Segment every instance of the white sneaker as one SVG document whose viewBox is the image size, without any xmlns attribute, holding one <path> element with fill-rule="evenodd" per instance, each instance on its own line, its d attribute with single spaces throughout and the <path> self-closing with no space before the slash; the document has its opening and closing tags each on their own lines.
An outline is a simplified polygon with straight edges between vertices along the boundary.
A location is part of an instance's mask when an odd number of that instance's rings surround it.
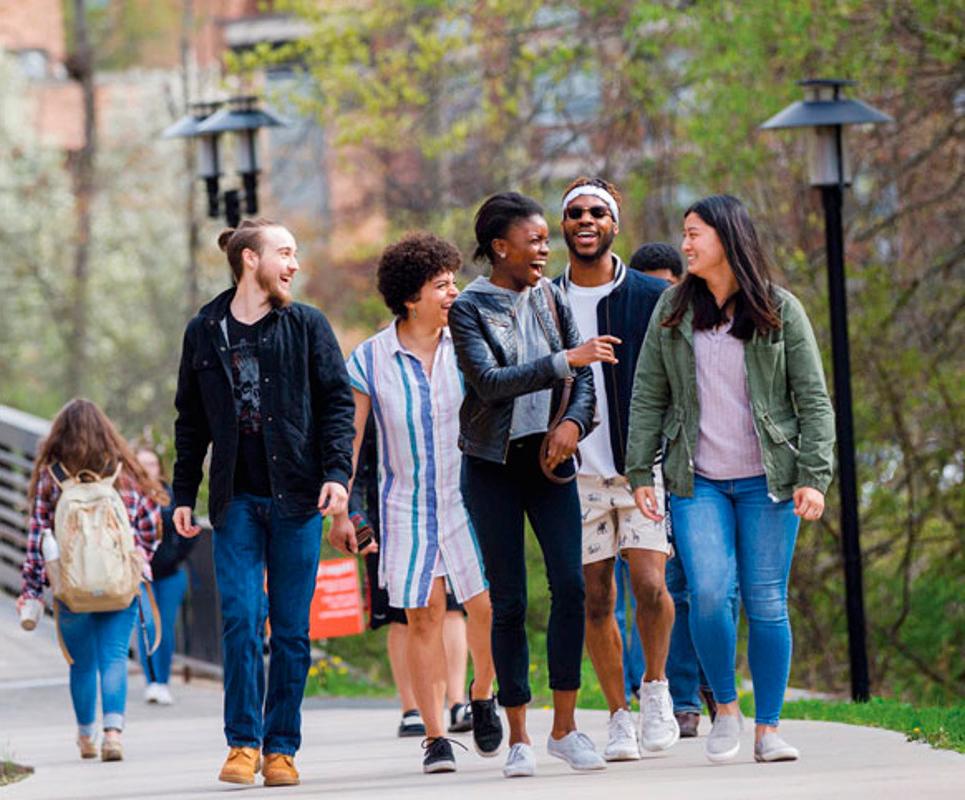
<svg viewBox="0 0 965 800">
<path fill-rule="evenodd" d="M 618 709 L 610 718 L 608 725 L 608 742 L 603 755 L 605 761 L 620 761 L 637 760 L 641 758 L 636 734 L 631 715 L 627 709 Z"/>
<path fill-rule="evenodd" d="M 589 737 L 578 731 L 572 731 L 560 739 L 554 739 L 551 734 L 548 738 L 547 747 L 548 754 L 567 762 L 572 769 L 581 771 L 588 770 L 601 770 L 606 768 L 606 764 L 602 757 L 596 752 L 593 744 Z"/>
<path fill-rule="evenodd" d="M 535 773 L 535 755 L 531 746 L 524 743 L 517 743 L 510 747 L 503 769 L 503 775 L 508 778 L 519 777 L 532 777 Z"/>
<path fill-rule="evenodd" d="M 670 748 L 678 741 L 680 734 L 679 725 L 675 717 L 667 681 L 652 681 L 641 683 L 640 692 L 639 739 L 643 748 L 649 751 L 662 751 Z"/>
<path fill-rule="evenodd" d="M 158 691 L 159 684 L 155 683 L 148 683 L 145 688 L 144 693 L 144 702 L 151 704 L 155 704 L 159 702 L 157 689 Z"/>
<path fill-rule="evenodd" d="M 170 691 L 168 684 L 159 684 L 154 684 L 155 688 L 155 702 L 160 705 L 168 706 L 174 704 L 174 699 Z"/>
</svg>

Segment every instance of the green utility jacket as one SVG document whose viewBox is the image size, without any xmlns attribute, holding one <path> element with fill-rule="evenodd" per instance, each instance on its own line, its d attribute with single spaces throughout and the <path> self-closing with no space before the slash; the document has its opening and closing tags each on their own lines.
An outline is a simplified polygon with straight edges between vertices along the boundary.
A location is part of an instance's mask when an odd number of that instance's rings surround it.
<svg viewBox="0 0 965 800">
<path fill-rule="evenodd" d="M 834 473 L 834 414 L 826 388 L 820 353 L 810 324 L 802 305 L 790 292 L 775 286 L 783 327 L 763 336 L 757 333 L 744 344 L 745 364 L 755 429 L 760 441 L 769 494 L 780 501 L 790 498 L 796 488 L 810 487 L 825 493 Z M 666 489 L 679 496 L 690 497 L 693 493 L 695 452 L 698 432 L 699 412 L 693 339 L 693 310 L 689 308 L 678 327 L 668 329 L 660 324 L 669 315 L 675 288 L 665 290 L 653 312 L 636 370 L 631 402 L 627 456 L 627 476 L 633 488 L 653 485 L 652 465 L 665 438 L 663 470 Z"/>
</svg>

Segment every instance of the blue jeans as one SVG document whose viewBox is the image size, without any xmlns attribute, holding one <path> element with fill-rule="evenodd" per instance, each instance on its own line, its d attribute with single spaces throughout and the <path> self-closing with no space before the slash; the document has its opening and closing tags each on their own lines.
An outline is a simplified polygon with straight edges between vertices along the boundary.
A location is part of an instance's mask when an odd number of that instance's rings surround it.
<svg viewBox="0 0 965 800">
<path fill-rule="evenodd" d="M 791 501 L 773 502 L 768 496 L 765 476 L 733 480 L 710 480 L 696 474 L 693 497 L 670 496 L 676 546 L 690 586 L 690 628 L 696 650 L 718 703 L 737 701 L 735 670 L 737 631 L 733 610 L 737 597 L 736 577 L 749 626 L 748 656 L 754 687 L 757 724 L 777 725 L 790 671 L 792 641 L 787 606 L 787 586 L 799 524 Z"/>
<path fill-rule="evenodd" d="M 636 622 L 636 602 L 630 587 L 628 563 L 618 555 L 614 563 L 614 574 L 616 594 L 615 609 L 614 613 L 620 632 L 623 648 L 623 664 L 626 699 L 628 703 L 638 689 L 645 670 L 645 662 L 642 644 Z M 629 632 L 627 624 L 628 615 L 630 619 Z"/>
<path fill-rule="evenodd" d="M 667 560 L 665 574 L 667 587 L 675 605 L 675 619 L 671 635 L 666 670 L 675 713 L 701 712 L 700 687 L 709 685 L 697 655 L 691 635 L 689 620 L 690 597 L 680 555 Z"/>
<path fill-rule="evenodd" d="M 309 612 L 314 589 L 321 543 L 322 519 L 318 513 L 297 517 L 283 517 L 270 498 L 244 494 L 233 497 L 226 510 L 223 524 L 214 531 L 214 560 L 216 577 L 221 599 L 224 678 L 224 730 L 229 747 L 262 747 L 265 753 L 295 754 L 300 745 L 300 709 L 310 663 Z M 271 620 L 270 654 L 267 693 L 265 687 L 263 645 L 266 611 Z M 266 606 L 264 588 L 267 569 L 268 601 Z"/>
<path fill-rule="evenodd" d="M 511 441 L 505 465 L 467 456 L 462 461 L 461 490 L 483 556 L 492 604 L 492 652 L 499 687 L 498 700 L 503 707 L 522 706 L 530 701 L 528 641 L 525 627 L 527 604 L 524 513 L 528 516 L 542 552 L 551 594 L 551 605 L 547 633 L 547 655 L 550 689 L 566 691 L 579 689 L 585 624 L 584 608 L 585 590 L 582 568 L 582 537 L 579 499 L 575 482 L 563 485 L 552 483 L 543 476 L 539 464 L 540 434 Z"/>
<path fill-rule="evenodd" d="M 146 680 L 166 685 L 170 678 L 171 666 L 175 643 L 175 627 L 178 613 L 187 588 L 187 574 L 183 568 L 179 568 L 176 572 L 163 578 L 157 579 L 152 583 L 152 588 L 158 607 L 161 624 L 161 638 L 158 648 L 150 658 L 150 665 L 153 669 L 153 677 L 149 668 L 143 634 L 139 629 L 137 637 L 139 657 Z M 155 628 L 146 589 L 142 587 L 141 600 L 145 618 L 148 644 L 154 646 Z"/>
<path fill-rule="evenodd" d="M 59 600 L 59 628 L 65 646 L 74 662 L 70 667 L 70 692 L 80 735 L 92 736 L 95 730 L 98 683 L 99 676 L 104 729 L 123 730 L 127 691 L 127 661 L 129 644 L 136 617 L 136 599 L 129 607 L 120 611 L 73 613 Z"/>
</svg>

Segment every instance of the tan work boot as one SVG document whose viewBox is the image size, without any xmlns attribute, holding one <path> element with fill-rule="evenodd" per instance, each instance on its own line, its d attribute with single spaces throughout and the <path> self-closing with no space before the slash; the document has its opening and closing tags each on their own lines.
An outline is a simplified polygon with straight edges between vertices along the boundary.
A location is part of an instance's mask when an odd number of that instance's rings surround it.
<svg viewBox="0 0 965 800">
<path fill-rule="evenodd" d="M 285 786 L 298 785 L 300 781 L 299 774 L 294 765 L 293 756 L 279 753 L 266 753 L 263 773 L 265 786 Z"/>
<path fill-rule="evenodd" d="M 255 775 L 261 767 L 261 761 L 258 749 L 249 747 L 232 747 L 219 775 L 219 780 L 224 782 L 240 784 L 253 784 Z"/>
</svg>

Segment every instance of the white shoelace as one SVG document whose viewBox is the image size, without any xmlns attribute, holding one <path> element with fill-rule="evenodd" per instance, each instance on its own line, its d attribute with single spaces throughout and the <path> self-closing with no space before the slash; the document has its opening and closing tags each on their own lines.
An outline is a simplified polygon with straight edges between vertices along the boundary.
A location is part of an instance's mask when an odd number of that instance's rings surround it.
<svg viewBox="0 0 965 800">
<path fill-rule="evenodd" d="M 668 721 L 672 715 L 672 707 L 666 701 L 667 699 L 664 693 L 658 694 L 648 694 L 646 699 L 647 705 L 647 717 L 654 713 L 662 721 Z"/>
<path fill-rule="evenodd" d="M 511 747 L 507 757 L 507 765 L 512 765 L 526 760 L 525 752 L 524 748 L 527 746 L 522 743 L 517 743 Z"/>
</svg>

